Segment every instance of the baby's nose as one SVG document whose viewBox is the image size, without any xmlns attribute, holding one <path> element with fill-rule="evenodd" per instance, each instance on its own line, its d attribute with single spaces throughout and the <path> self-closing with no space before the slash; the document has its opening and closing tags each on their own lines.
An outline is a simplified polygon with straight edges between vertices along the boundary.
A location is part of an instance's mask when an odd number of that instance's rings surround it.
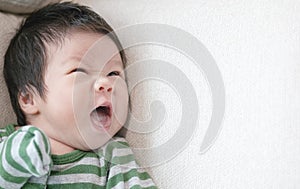
<svg viewBox="0 0 300 189">
<path fill-rule="evenodd" d="M 107 87 L 109 86 L 105 87 L 106 86 L 100 86 L 99 91 L 105 91 L 106 89 L 107 92 L 111 92 L 112 91 L 112 87 Z"/>
<path fill-rule="evenodd" d="M 94 89 L 95 87 L 95 91 L 100 92 L 112 92 L 112 88 L 113 89 L 110 83 L 105 79 L 103 80 L 99 79 L 95 82 Z"/>
</svg>

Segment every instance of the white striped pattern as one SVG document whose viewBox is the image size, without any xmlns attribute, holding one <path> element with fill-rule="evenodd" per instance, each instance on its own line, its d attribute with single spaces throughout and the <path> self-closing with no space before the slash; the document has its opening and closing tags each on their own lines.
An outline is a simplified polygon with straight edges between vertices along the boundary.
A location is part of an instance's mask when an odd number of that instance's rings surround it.
<svg viewBox="0 0 300 189">
<path fill-rule="evenodd" d="M 31 177 L 28 182 L 31 183 L 37 184 L 41 184 L 46 185 L 48 179 L 48 175 L 46 175 L 42 177 Z"/>
<path fill-rule="evenodd" d="M 9 182 L 5 180 L 0 176 L 0 188 L 11 189 L 20 189 L 22 185 L 23 184 L 18 184 Z"/>
<path fill-rule="evenodd" d="M 0 137 L 0 142 L 4 141 L 8 138 L 6 137 L 2 137 L 1 139 Z M 1 144 L 0 146 L 1 148 Z"/>
<path fill-rule="evenodd" d="M 141 180 L 137 177 L 134 177 L 129 180 L 130 181 L 125 182 L 121 182 L 119 183 L 115 186 L 110 189 L 127 189 L 135 185 L 138 185 L 145 188 L 147 187 L 154 186 L 154 184 L 152 180 L 150 179 L 145 180 Z"/>
<path fill-rule="evenodd" d="M 105 186 L 107 183 L 107 179 L 113 183 L 119 178 L 115 177 L 118 174 L 125 174 L 132 171 L 138 175 L 145 173 L 144 170 L 137 168 L 139 167 L 134 160 L 132 160 L 125 164 L 118 164 L 111 167 L 109 165 L 105 159 L 105 155 L 100 157 L 93 154 L 88 154 L 94 152 L 88 152 L 79 160 L 61 165 L 52 165 L 51 170 L 59 173 L 59 175 L 53 175 L 49 172 L 51 159 L 50 152 L 50 145 L 48 141 L 44 144 L 44 134 L 37 129 L 30 129 L 34 132 L 28 133 L 28 131 L 32 126 L 25 126 L 16 131 L 3 141 L 0 144 L 0 153 L 2 150 L 2 165 L 7 173 L 13 175 L 11 176 L 29 178 L 29 180 L 24 180 L 24 182 L 37 184 L 45 188 L 51 185 L 56 188 L 60 188 L 62 184 L 71 184 L 77 186 L 76 184 L 83 183 L 92 184 L 100 186 Z M 133 155 L 131 149 L 126 146 L 128 145 L 120 146 L 118 142 L 126 142 L 126 140 L 120 137 L 116 137 L 107 142 L 99 151 L 106 153 L 113 153 L 111 154 L 105 154 L 113 159 L 117 157 L 119 158 Z M 143 187 L 155 186 L 152 180 L 147 176 L 148 180 L 140 180 L 139 176 L 130 178 L 127 182 L 121 181 L 115 186 L 112 188 L 120 189 L 129 188 L 136 185 Z M 5 154 L 7 151 L 11 151 L 13 159 L 22 167 L 30 172 L 28 165 L 33 166 L 37 169 L 38 174 L 34 175 L 32 173 L 23 173 L 19 170 L 17 170 L 9 164 L 5 158 Z M 71 169 L 77 166 L 93 166 L 98 167 L 99 171 L 103 169 L 105 176 L 99 176 L 88 171 L 84 173 L 80 173 L 72 172 Z M 0 188 L 27 188 L 29 185 L 18 184 L 9 182 L 0 176 Z M 29 138 L 28 144 L 25 150 L 30 158 L 29 162 L 24 162 L 25 159 L 20 156 L 19 150 L 25 136 Z M 12 149 L 7 149 L 7 141 L 12 141 Z M 112 151 L 105 151 L 109 145 Z M 109 170 L 109 175 L 105 174 L 108 168 Z M 39 149 L 42 154 L 40 158 Z M 65 172 L 70 170 L 71 170 L 69 173 Z M 49 173 L 51 175 L 45 175 Z"/>
<path fill-rule="evenodd" d="M 17 136 L 14 137 L 12 141 L 12 146 L 15 147 L 11 149 L 12 158 L 17 162 L 18 162 L 18 164 L 25 168 L 27 170 L 29 170 L 28 165 L 24 162 L 23 158 L 20 157 L 19 152 L 19 148 L 23 139 L 24 138 L 26 133 L 24 132 L 19 132 Z"/>
<path fill-rule="evenodd" d="M 120 173 L 120 172 L 124 173 L 128 172 L 133 169 L 135 168 L 133 167 L 138 167 L 135 165 L 137 165 L 135 161 L 132 161 L 128 163 L 127 164 L 114 166 L 110 169 L 110 177 L 112 177 Z M 136 170 L 140 173 L 141 173 L 144 172 L 139 170 L 139 169 Z"/>
<path fill-rule="evenodd" d="M 5 133 L 6 131 L 6 129 L 4 128 L 0 128 L 0 132 Z"/>
<path fill-rule="evenodd" d="M 50 146 L 49 145 L 44 143 L 43 137 L 40 132 L 36 130 L 35 132 L 34 130 L 34 138 L 32 139 L 27 147 L 26 151 L 28 155 L 30 155 L 31 164 L 34 165 L 37 171 L 37 174 L 31 173 L 34 175 L 32 176 L 40 177 L 45 175 L 49 172 L 50 168 L 51 159 L 50 156 L 50 151 L 46 152 L 46 145 Z M 39 144 L 39 149 L 42 154 L 42 157 L 39 157 L 39 153 L 34 144 L 34 143 Z"/>
<path fill-rule="evenodd" d="M 103 167 L 104 165 L 104 161 L 103 164 L 100 164 L 99 162 L 99 158 L 89 157 L 85 157 L 87 158 L 83 158 L 77 162 L 75 163 L 77 164 L 71 163 L 60 165 L 52 165 L 54 166 L 50 169 L 54 171 L 59 171 L 69 169 L 78 165 L 92 165 L 100 167 Z"/>
<path fill-rule="evenodd" d="M 106 150 L 106 148 L 111 145 L 111 143 L 123 142 L 127 142 L 126 141 L 124 138 L 118 137 L 114 137 L 112 138 L 103 146 L 101 148 L 105 154 Z"/>
<path fill-rule="evenodd" d="M 130 148 L 118 148 L 120 149 L 116 148 L 118 149 L 114 149 L 112 153 L 112 156 L 115 157 L 121 156 L 125 156 L 133 154 Z"/>
<path fill-rule="evenodd" d="M 11 175 L 18 175 L 20 177 L 29 177 L 30 175 L 29 173 L 25 173 L 18 170 L 11 166 L 7 161 L 5 157 L 5 155 L 3 152 L 2 157 L 2 165 L 4 169 L 4 171 L 5 171 Z M 6 145 L 4 148 L 4 151 L 6 151 Z"/>
<path fill-rule="evenodd" d="M 48 184 L 60 184 L 77 183 L 92 183 L 101 186 L 105 185 L 106 181 L 106 176 L 101 177 L 94 174 L 70 174 L 72 175 L 67 175 L 53 176 L 49 177 Z M 87 179 L 88 177 L 88 181 Z"/>
</svg>

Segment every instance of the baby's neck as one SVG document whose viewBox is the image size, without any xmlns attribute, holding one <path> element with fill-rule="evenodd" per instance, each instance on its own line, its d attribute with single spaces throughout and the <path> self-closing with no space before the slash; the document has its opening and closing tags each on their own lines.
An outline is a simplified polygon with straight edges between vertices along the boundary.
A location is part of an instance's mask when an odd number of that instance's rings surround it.
<svg viewBox="0 0 300 189">
<path fill-rule="evenodd" d="M 56 155 L 61 155 L 69 153 L 75 150 L 74 148 L 65 144 L 62 145 L 61 143 L 57 141 L 50 138 L 49 139 L 49 140 L 51 148 L 51 154 Z"/>
</svg>

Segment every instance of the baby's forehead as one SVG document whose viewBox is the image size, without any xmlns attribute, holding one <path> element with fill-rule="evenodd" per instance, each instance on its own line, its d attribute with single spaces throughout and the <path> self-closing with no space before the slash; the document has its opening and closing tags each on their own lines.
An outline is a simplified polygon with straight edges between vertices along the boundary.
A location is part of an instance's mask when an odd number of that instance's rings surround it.
<svg viewBox="0 0 300 189">
<path fill-rule="evenodd" d="M 117 46 L 113 40 L 107 35 L 101 33 L 89 32 L 76 31 L 67 34 L 63 39 L 56 42 L 45 44 L 47 54 L 47 58 L 48 62 L 57 62 L 74 61 L 81 62 L 85 64 L 105 64 L 109 62 L 115 62 L 117 65 L 120 64 L 123 66 L 122 58 L 119 50 Z"/>
</svg>

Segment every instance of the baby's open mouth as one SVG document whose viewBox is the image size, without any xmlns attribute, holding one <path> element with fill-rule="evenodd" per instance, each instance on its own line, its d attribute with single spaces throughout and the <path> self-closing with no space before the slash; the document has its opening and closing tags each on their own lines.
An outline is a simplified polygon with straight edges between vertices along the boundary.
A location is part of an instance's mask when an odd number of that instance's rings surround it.
<svg viewBox="0 0 300 189">
<path fill-rule="evenodd" d="M 99 106 L 92 111 L 90 115 L 92 123 L 96 126 L 102 127 L 106 129 L 108 129 L 109 128 L 111 124 L 111 120 L 112 110 L 111 105 L 103 105 Z"/>
</svg>

